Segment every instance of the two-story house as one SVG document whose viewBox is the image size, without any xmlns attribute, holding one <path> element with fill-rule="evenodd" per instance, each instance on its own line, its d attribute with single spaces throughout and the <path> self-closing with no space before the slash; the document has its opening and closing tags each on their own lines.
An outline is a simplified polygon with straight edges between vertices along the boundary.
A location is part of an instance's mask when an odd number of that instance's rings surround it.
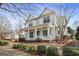
<svg viewBox="0 0 79 59">
<path fill-rule="evenodd" d="M 58 27 L 57 22 L 57 18 L 55 12 L 50 10 L 46 8 L 45 8 L 42 13 L 38 16 L 37 17 L 30 15 L 28 17 L 25 23 L 25 28 L 22 29 L 24 36 L 26 40 L 36 40 L 39 36 L 40 39 L 47 40 L 51 40 L 55 39 L 55 38 L 60 36 Z"/>
</svg>

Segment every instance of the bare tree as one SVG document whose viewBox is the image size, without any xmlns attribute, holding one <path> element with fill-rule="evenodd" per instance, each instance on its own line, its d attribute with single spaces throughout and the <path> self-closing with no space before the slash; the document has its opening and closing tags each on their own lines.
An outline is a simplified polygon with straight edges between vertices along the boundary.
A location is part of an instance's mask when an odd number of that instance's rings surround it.
<svg viewBox="0 0 79 59">
<path fill-rule="evenodd" d="M 26 17 L 30 14 L 30 9 L 32 11 L 35 8 L 36 10 L 38 7 L 36 5 L 28 4 L 33 7 L 32 8 L 28 7 L 28 9 L 27 8 L 24 10 L 29 13 L 26 13 L 26 16 L 25 13 L 23 11 L 22 8 L 19 8 L 15 4 L 11 4 L 14 7 L 14 9 L 16 9 L 17 10 L 15 14 L 12 14 L 13 18 L 19 23 L 16 24 L 16 29 L 18 32 L 17 33 L 19 35 L 19 38 L 20 38 L 20 32 L 19 32 L 20 30 L 23 26 L 25 21 L 26 21 Z M 15 14 L 17 14 L 18 15 L 18 17 Z M 34 8 L 32 9 L 32 8 Z M 27 5 L 27 4 L 26 4 Z M 37 8 L 36 7 L 37 7 Z M 22 18 L 22 19 L 21 18 Z"/>
<path fill-rule="evenodd" d="M 11 32 L 11 24 L 10 23 L 5 16 L 0 16 L 0 34 L 1 36 L 5 34 L 7 34 Z"/>
<path fill-rule="evenodd" d="M 60 32 L 60 39 L 62 39 L 65 32 L 67 28 L 67 26 L 70 20 L 74 15 L 75 17 L 75 14 L 76 8 L 70 8 L 66 5 L 68 4 L 61 4 L 61 7 L 59 9 L 58 7 L 59 15 L 56 15 L 57 19 L 57 22 L 58 28 Z"/>
</svg>

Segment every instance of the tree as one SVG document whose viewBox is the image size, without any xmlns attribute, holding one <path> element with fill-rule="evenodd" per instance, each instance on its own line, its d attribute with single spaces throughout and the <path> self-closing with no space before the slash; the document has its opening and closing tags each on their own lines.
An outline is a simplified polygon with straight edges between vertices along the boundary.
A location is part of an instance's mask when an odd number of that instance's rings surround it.
<svg viewBox="0 0 79 59">
<path fill-rule="evenodd" d="M 79 40 L 79 25 L 76 30 L 76 32 L 75 36 L 76 40 Z"/>
<path fill-rule="evenodd" d="M 74 30 L 70 27 L 67 27 L 68 32 L 71 36 L 69 37 L 73 38 L 74 34 Z"/>
<path fill-rule="evenodd" d="M 75 14 L 74 14 L 76 10 L 76 8 L 70 8 L 66 5 L 68 4 L 60 4 L 61 6 L 59 9 L 58 7 L 59 15 L 56 15 L 58 28 L 60 32 L 60 39 L 62 39 L 64 34 L 65 34 L 66 29 L 67 31 L 67 26 L 70 20 Z"/>
<path fill-rule="evenodd" d="M 11 24 L 10 23 L 5 16 L 0 16 L 0 36 L 2 36 L 11 32 Z"/>
<path fill-rule="evenodd" d="M 26 4 L 26 6 L 29 5 L 27 6 L 31 6 L 27 8 L 24 10 L 29 13 L 26 13 L 26 14 L 25 16 L 25 12 L 24 13 L 22 9 L 17 7 L 17 5 L 13 4 L 9 4 L 13 6 L 16 11 L 17 9 L 16 13 L 13 13 L 12 15 L 13 17 L 17 22 L 15 30 L 16 30 L 19 37 L 20 39 L 20 34 L 21 36 L 20 32 L 21 34 L 20 29 L 23 27 L 24 23 L 22 23 L 26 21 L 26 16 L 27 18 L 28 14 L 30 14 L 30 9 L 32 12 L 33 9 L 37 9 L 38 7 L 37 6 L 33 4 L 34 5 L 30 4 Z M 32 5 L 32 8 L 29 8 L 31 7 Z M 18 15 L 17 17 L 15 16 Z M 23 4 L 22 3 L 22 5 L 23 5 Z"/>
<path fill-rule="evenodd" d="M 74 20 L 73 27 L 74 25 L 74 30 L 76 30 L 79 24 L 79 21 L 77 19 L 75 22 Z"/>
<path fill-rule="evenodd" d="M 20 29 L 22 29 L 23 25 L 24 25 L 23 20 L 23 19 L 20 18 L 15 16 L 14 14 L 13 17 L 17 22 L 15 29 L 15 30 L 19 37 L 18 39 L 20 39 L 20 32 L 21 34 Z"/>
</svg>

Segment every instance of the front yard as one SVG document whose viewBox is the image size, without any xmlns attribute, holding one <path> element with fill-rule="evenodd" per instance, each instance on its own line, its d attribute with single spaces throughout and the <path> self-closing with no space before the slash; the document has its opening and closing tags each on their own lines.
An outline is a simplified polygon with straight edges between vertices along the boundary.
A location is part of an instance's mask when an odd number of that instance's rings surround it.
<svg viewBox="0 0 79 59">
<path fill-rule="evenodd" d="M 41 54 L 40 55 L 42 55 L 42 52 L 41 51 L 44 49 L 45 52 L 45 54 L 43 54 L 43 55 L 47 55 L 47 50 L 49 50 L 48 52 L 50 52 L 50 53 L 52 52 L 53 53 L 53 50 L 54 48 L 57 49 L 56 52 L 58 55 L 62 55 L 62 49 L 65 45 L 67 45 L 67 44 L 59 44 L 54 42 L 53 43 L 43 43 L 42 41 L 41 43 L 19 43 L 19 42 L 12 42 L 12 41 L 2 40 L 2 41 L 6 41 L 10 43 L 8 45 L 0 46 L 1 48 L 0 48 L 0 55 L 13 55 L 14 56 L 14 55 L 22 55 L 23 56 L 23 55 L 26 55 L 26 56 L 30 55 L 30 56 L 33 56 L 33 55 L 39 55 L 38 51 L 41 52 Z M 13 45 L 19 45 L 19 47 L 15 47 L 15 48 L 13 48 Z M 44 46 L 37 49 L 38 46 Z M 69 40 L 68 42 L 72 42 L 72 40 Z M 28 50 L 27 52 L 25 49 L 27 48 Z M 25 47 L 21 45 L 25 45 Z M 49 48 L 49 47 L 51 47 Z M 28 46 L 28 47 L 27 47 Z M 45 47 L 45 48 L 44 47 Z M 41 51 L 40 51 L 41 50 Z M 50 55 L 50 54 L 49 55 Z"/>
<path fill-rule="evenodd" d="M 17 55 L 20 55 L 20 56 L 35 56 L 35 55 L 45 55 L 45 56 L 49 54 L 49 57 L 51 55 L 54 56 L 54 53 L 55 55 L 64 55 L 62 53 L 63 52 L 63 47 L 69 44 L 70 42 L 73 42 L 73 40 L 70 40 L 68 41 L 68 44 L 59 44 L 54 42 L 53 43 L 43 43 L 42 41 L 41 43 L 19 43 L 19 42 L 12 42 L 12 41 L 2 40 L 2 41 L 6 41 L 10 43 L 8 45 L 0 46 L 0 55 L 9 56 L 10 55 L 11 56 L 12 55 L 12 56 L 15 56 L 16 55 L 17 56 Z M 16 46 L 16 45 L 19 45 L 19 46 Z M 27 46 L 29 46 L 27 47 Z M 15 46 L 14 45 L 15 45 Z M 13 46 L 14 46 L 14 47 Z M 50 53 L 49 53 L 50 52 Z M 42 54 L 43 53 L 43 54 Z"/>
</svg>

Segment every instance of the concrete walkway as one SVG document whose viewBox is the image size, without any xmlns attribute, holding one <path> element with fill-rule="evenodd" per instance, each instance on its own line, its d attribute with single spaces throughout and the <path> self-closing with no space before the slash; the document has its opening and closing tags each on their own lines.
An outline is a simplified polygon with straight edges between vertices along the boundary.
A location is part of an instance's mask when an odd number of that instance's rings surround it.
<svg viewBox="0 0 79 59">
<path fill-rule="evenodd" d="M 30 54 L 29 53 L 25 53 L 25 52 L 19 50 L 13 49 L 8 45 L 6 46 L 0 46 L 0 56 L 34 56 Z"/>
</svg>

